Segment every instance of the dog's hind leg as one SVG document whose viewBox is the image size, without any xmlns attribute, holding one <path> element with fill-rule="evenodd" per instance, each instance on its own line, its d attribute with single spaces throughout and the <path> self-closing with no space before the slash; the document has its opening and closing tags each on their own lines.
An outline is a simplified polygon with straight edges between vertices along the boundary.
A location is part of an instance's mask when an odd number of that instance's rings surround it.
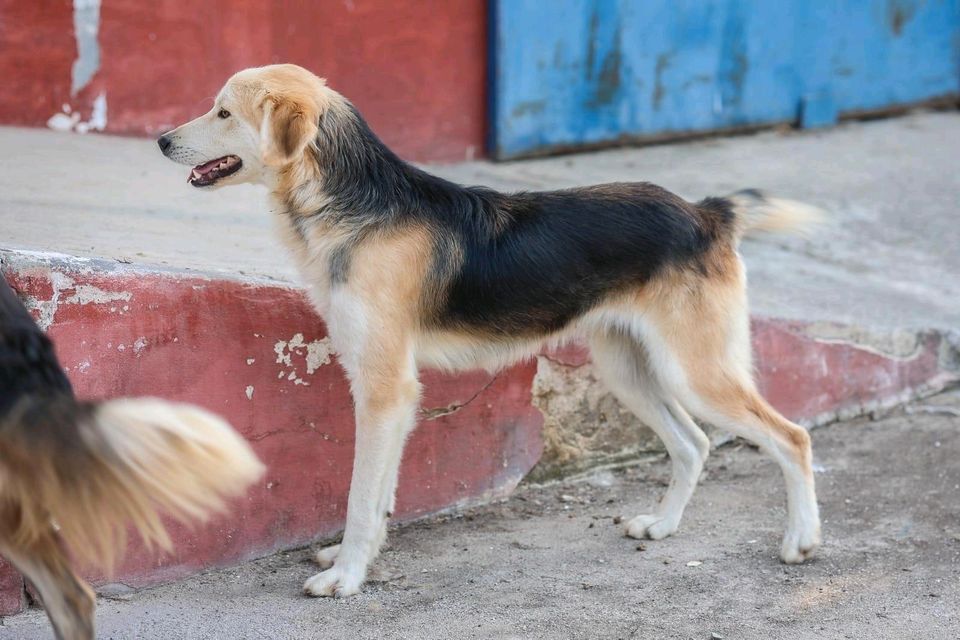
<svg viewBox="0 0 960 640">
<path fill-rule="evenodd" d="M 780 466 L 786 483 L 787 495 L 788 523 L 781 550 L 781 559 L 787 563 L 799 563 L 811 555 L 820 544 L 820 523 L 813 479 L 811 438 L 805 429 L 784 418 L 757 393 L 751 383 L 737 380 L 721 373 L 708 383 L 699 383 L 695 380 L 693 385 L 695 396 L 688 401 L 689 409 L 700 418 L 718 427 L 753 442 L 772 457 Z"/>
<path fill-rule="evenodd" d="M 677 402 L 667 393 L 650 364 L 643 346 L 624 331 L 609 327 L 592 335 L 590 343 L 592 356 L 601 378 L 616 397 L 657 434 L 664 443 L 672 462 L 672 477 L 667 491 L 652 514 L 638 515 L 627 522 L 626 532 L 630 537 L 660 539 L 670 535 L 677 530 L 685 508 L 694 491 L 709 450 L 709 439 Z"/>
<path fill-rule="evenodd" d="M 95 596 L 91 589 L 73 570 L 68 557 L 53 528 L 22 547 L 13 545 L 9 540 L 0 540 L 0 551 L 26 578 L 34 587 L 41 598 L 43 606 L 51 622 L 58 640 L 94 640 Z"/>
<path fill-rule="evenodd" d="M 730 250 L 715 257 L 710 278 L 688 279 L 647 299 L 644 314 L 638 314 L 634 322 L 636 331 L 673 396 L 695 417 L 757 444 L 778 463 L 785 479 L 787 491 L 788 522 L 780 557 L 787 563 L 802 562 L 820 544 L 820 524 L 813 479 L 811 440 L 806 430 L 783 417 L 759 395 L 752 378 L 751 347 L 745 285 L 745 271 L 738 257 Z"/>
</svg>

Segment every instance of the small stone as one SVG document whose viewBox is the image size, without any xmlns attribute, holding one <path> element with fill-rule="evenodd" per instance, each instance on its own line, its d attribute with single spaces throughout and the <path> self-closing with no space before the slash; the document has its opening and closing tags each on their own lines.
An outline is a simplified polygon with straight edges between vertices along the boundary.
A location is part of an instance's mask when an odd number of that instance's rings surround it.
<svg viewBox="0 0 960 640">
<path fill-rule="evenodd" d="M 577 502 L 579 500 L 575 496 L 568 494 L 561 494 L 559 498 L 561 502 L 569 503 L 573 502 Z"/>
<path fill-rule="evenodd" d="M 594 522 L 590 522 L 587 528 L 594 528 L 595 524 Z"/>
<path fill-rule="evenodd" d="M 617 525 L 621 524 L 623 520 L 621 516 L 617 515 L 619 516 L 615 516 L 612 518 L 613 524 Z"/>
<path fill-rule="evenodd" d="M 663 564 L 669 564 L 672 562 L 671 558 L 664 558 L 663 560 Z"/>
<path fill-rule="evenodd" d="M 636 551 L 644 551 L 647 549 L 646 548 L 645 544 L 641 543 L 640 543 L 635 546 Z"/>
<path fill-rule="evenodd" d="M 692 560 L 694 561 L 688 561 L 685 566 L 692 567 L 697 567 L 702 565 L 703 563 L 702 562 L 697 560 Z"/>
<path fill-rule="evenodd" d="M 724 636 L 721 634 L 716 632 L 712 632 L 711 635 L 711 640 L 724 640 Z"/>
</svg>

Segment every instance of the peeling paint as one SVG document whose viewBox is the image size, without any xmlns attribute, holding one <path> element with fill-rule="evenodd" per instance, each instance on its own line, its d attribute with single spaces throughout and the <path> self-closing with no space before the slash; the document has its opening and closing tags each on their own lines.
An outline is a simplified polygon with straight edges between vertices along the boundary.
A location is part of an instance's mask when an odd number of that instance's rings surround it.
<svg viewBox="0 0 960 640">
<path fill-rule="evenodd" d="M 289 341 L 279 340 L 274 344 L 275 362 L 283 366 L 277 378 L 284 377 L 298 385 L 310 385 L 297 374 L 297 367 L 294 363 L 293 356 L 302 357 L 306 375 L 313 375 L 320 367 L 330 363 L 333 350 L 328 337 L 310 342 L 306 342 L 302 333 L 297 333 Z M 252 363 L 248 359 L 248 364 Z"/>
<path fill-rule="evenodd" d="M 252 399 L 254 392 L 254 386 L 250 385 L 248 385 L 245 390 L 245 394 L 248 400 L 252 400 Z"/>
<path fill-rule="evenodd" d="M 249 367 L 249 365 L 253 365 L 256 361 L 256 359 L 254 358 L 248 358 L 246 359 L 246 363 Z"/>
<path fill-rule="evenodd" d="M 63 300 L 63 304 L 78 304 L 82 305 L 93 304 L 105 304 L 110 302 L 121 301 L 127 302 L 131 300 L 132 294 L 128 292 L 108 292 L 94 286 L 85 284 L 75 285 L 71 281 L 68 288 L 72 288 L 74 293 Z"/>
<path fill-rule="evenodd" d="M 77 52 L 77 57 L 73 64 L 71 74 L 71 94 L 76 95 L 90 82 L 100 67 L 100 49 L 98 39 L 100 20 L 100 14 L 101 0 L 73 0 L 73 18 Z"/>
<path fill-rule="evenodd" d="M 30 310 L 34 310 L 38 311 L 37 324 L 45 333 L 53 323 L 57 309 L 59 304 L 62 291 L 73 285 L 73 280 L 60 272 L 52 271 L 50 274 L 50 280 L 52 292 L 50 300 L 46 301 L 42 301 L 32 298 L 28 298 L 25 302 L 25 306 Z"/>
<path fill-rule="evenodd" d="M 134 342 L 132 346 L 135 353 L 139 355 L 148 345 L 148 341 L 145 336 L 141 336 Z"/>
<path fill-rule="evenodd" d="M 79 111 L 73 111 L 68 104 L 63 105 L 64 112 L 55 114 L 48 119 L 46 125 L 51 129 L 64 132 L 73 131 L 80 134 L 85 134 L 91 131 L 102 131 L 106 129 L 108 109 L 106 92 L 101 91 L 93 101 L 91 114 L 89 120 L 83 121 Z"/>
<path fill-rule="evenodd" d="M 900 361 L 913 359 L 922 352 L 926 332 L 904 329 L 881 332 L 861 327 L 825 322 L 816 322 L 804 326 L 803 333 L 821 343 L 845 345 L 884 357 Z"/>
</svg>

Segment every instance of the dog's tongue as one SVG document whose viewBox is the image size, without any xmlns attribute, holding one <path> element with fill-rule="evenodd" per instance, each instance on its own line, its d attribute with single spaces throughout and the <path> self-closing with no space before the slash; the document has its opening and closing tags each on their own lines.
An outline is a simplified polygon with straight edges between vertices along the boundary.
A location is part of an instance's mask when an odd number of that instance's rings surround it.
<svg viewBox="0 0 960 640">
<path fill-rule="evenodd" d="M 197 173 L 203 174 L 220 164 L 223 158 L 217 158 L 200 165 L 197 165 L 194 169 Z"/>
</svg>

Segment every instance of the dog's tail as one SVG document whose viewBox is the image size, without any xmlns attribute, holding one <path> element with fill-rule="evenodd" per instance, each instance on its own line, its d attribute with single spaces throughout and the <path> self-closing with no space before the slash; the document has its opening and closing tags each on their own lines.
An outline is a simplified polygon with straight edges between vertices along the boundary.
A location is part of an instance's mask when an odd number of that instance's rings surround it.
<svg viewBox="0 0 960 640">
<path fill-rule="evenodd" d="M 123 399 L 97 403 L 79 403 L 69 395 L 24 397 L 0 422 L 0 511 L 16 515 L 8 533 L 14 545 L 24 550 L 45 537 L 55 525 L 62 540 L 79 559 L 109 571 L 125 544 L 126 524 L 132 523 L 148 545 L 170 550 L 171 542 L 160 516 L 162 512 L 182 521 L 202 520 L 211 512 L 224 509 L 226 498 L 238 495 L 261 476 L 264 468 L 246 441 L 222 419 L 198 407 L 152 399 Z"/>
<path fill-rule="evenodd" d="M 804 234 L 825 220 L 825 213 L 817 207 L 796 201 L 771 197 L 760 191 L 748 188 L 725 197 L 734 215 L 734 226 L 737 237 L 739 238 L 757 231 L 763 232 Z"/>
</svg>

